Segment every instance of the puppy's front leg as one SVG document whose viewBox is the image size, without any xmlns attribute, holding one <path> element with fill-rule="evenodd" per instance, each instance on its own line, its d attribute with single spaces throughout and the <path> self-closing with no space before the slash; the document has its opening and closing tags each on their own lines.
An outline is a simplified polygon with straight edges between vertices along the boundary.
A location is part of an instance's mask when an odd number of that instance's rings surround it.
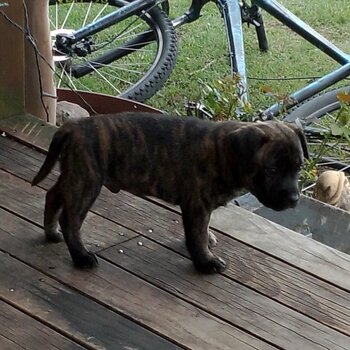
<svg viewBox="0 0 350 350">
<path fill-rule="evenodd" d="M 187 248 L 192 258 L 194 264 L 197 270 L 204 273 L 221 272 L 225 270 L 226 266 L 226 262 L 219 257 L 214 255 L 209 249 L 209 243 L 208 226 L 211 213 L 202 207 L 187 204 L 185 205 L 181 205 L 182 215 Z"/>
</svg>

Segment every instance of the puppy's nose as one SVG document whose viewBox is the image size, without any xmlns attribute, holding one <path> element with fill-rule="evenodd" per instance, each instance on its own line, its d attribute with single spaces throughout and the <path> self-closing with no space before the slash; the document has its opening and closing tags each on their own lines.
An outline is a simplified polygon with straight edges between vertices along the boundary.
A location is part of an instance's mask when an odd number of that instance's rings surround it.
<svg viewBox="0 0 350 350">
<path fill-rule="evenodd" d="M 300 194 L 296 192 L 297 193 L 292 193 L 289 195 L 289 199 L 290 205 L 293 209 L 298 203 L 300 198 Z"/>
</svg>

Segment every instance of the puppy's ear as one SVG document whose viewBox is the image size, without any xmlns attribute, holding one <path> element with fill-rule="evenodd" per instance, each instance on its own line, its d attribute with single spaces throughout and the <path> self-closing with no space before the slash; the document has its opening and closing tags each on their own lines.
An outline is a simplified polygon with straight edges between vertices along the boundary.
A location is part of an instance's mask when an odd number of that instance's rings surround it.
<svg viewBox="0 0 350 350">
<path fill-rule="evenodd" d="M 300 141 L 304 155 L 305 160 L 306 159 L 309 159 L 309 155 L 306 138 L 304 133 L 302 129 L 293 123 L 290 123 L 286 122 L 285 125 L 286 125 L 294 131 L 297 135 Z"/>
<path fill-rule="evenodd" d="M 232 132 L 230 135 L 230 142 L 233 152 L 237 155 L 239 159 L 247 159 L 248 162 L 262 145 L 266 143 L 269 139 L 268 134 L 264 132 L 264 130 L 257 125 L 250 124 Z"/>
</svg>

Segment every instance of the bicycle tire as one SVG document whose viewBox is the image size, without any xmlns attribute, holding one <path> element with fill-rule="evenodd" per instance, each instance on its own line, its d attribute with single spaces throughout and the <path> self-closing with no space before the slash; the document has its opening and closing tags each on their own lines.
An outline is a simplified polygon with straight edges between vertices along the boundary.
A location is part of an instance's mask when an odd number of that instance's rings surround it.
<svg viewBox="0 0 350 350">
<path fill-rule="evenodd" d="M 100 77 L 102 69 L 99 68 L 94 70 L 96 79 L 101 78 L 101 86 L 97 85 L 94 77 L 91 84 L 87 85 L 79 82 L 79 78 L 75 79 L 70 75 L 68 79 L 75 82 L 78 85 L 73 88 L 115 95 L 141 102 L 143 102 L 154 95 L 164 84 L 168 78 L 176 63 L 177 51 L 177 45 L 176 34 L 171 22 L 164 12 L 157 6 L 155 6 L 145 14 L 144 12 L 138 17 L 154 34 L 156 40 L 153 40 L 151 45 L 156 45 L 154 56 L 150 60 L 148 69 L 142 72 L 141 74 L 129 68 L 130 74 L 123 72 L 129 80 L 128 75 L 139 74 L 140 77 L 135 78 L 135 81 L 130 82 L 126 79 L 116 76 L 112 78 L 111 74 L 117 71 L 112 69 L 112 64 L 108 64 L 101 68 L 108 70 L 108 78 Z M 112 0 L 90 1 L 92 0 L 67 1 L 49 0 L 49 5 L 55 5 L 59 7 L 63 5 L 71 6 L 72 1 L 78 6 L 85 4 L 85 6 L 106 6 L 121 7 L 126 2 L 118 0 Z M 73 62 L 75 58 L 71 57 L 70 62 L 63 75 L 69 74 L 73 71 L 72 67 L 79 67 L 79 61 Z M 134 56 L 142 54 L 140 49 L 135 49 L 127 56 Z M 107 83 L 108 79 L 114 79 L 119 82 L 117 87 L 113 81 Z M 89 56 L 83 60 L 94 64 L 93 57 L 88 61 Z M 141 58 L 140 66 L 145 64 Z M 113 61 L 113 65 L 119 61 Z M 96 34 L 101 35 L 102 31 Z M 118 88 L 121 84 L 123 88 Z"/>
<path fill-rule="evenodd" d="M 299 119 L 304 127 L 309 144 L 312 142 L 312 128 L 313 124 L 318 124 L 317 130 L 326 130 L 328 121 L 324 120 L 326 116 L 331 116 L 332 113 L 337 113 L 341 106 L 340 102 L 337 96 L 341 93 L 350 93 L 350 86 L 346 87 L 335 89 L 316 96 L 295 107 L 284 117 L 284 121 L 293 123 Z M 337 150 L 331 146 L 326 148 L 324 153 L 320 160 L 320 163 L 327 164 L 327 167 L 339 170 L 347 167 L 346 171 L 350 172 L 350 145 L 345 147 L 346 160 L 335 159 L 334 154 Z M 335 119 L 331 117 L 330 120 Z M 343 148 L 342 147 L 344 153 L 344 146 Z"/>
<path fill-rule="evenodd" d="M 321 119 L 325 114 L 333 112 L 340 108 L 340 103 L 337 97 L 339 93 L 345 92 L 350 94 L 350 86 L 345 87 L 329 91 L 325 93 L 321 94 L 309 99 L 293 108 L 285 117 L 284 120 L 287 122 L 294 122 L 298 119 L 303 120 L 307 126 L 315 119 Z"/>
</svg>

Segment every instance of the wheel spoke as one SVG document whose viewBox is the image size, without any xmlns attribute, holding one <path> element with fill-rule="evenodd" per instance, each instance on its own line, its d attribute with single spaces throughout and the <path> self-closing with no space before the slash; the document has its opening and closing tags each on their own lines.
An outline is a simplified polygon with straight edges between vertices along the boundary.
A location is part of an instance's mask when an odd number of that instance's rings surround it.
<svg viewBox="0 0 350 350">
<path fill-rule="evenodd" d="M 83 27 L 86 25 L 90 12 L 92 4 L 92 2 L 90 2 L 89 4 L 88 11 L 87 9 L 86 14 L 82 24 L 82 28 Z"/>
<path fill-rule="evenodd" d="M 98 13 L 92 21 L 92 23 L 96 22 L 96 20 L 100 18 L 102 14 L 106 9 L 108 5 L 109 4 L 105 4 L 103 7 Z"/>
<path fill-rule="evenodd" d="M 114 84 L 113 84 L 102 74 L 97 69 L 91 65 L 90 65 L 93 70 L 110 86 L 115 92 L 119 94 L 120 92 L 115 86 Z"/>
<path fill-rule="evenodd" d="M 67 21 L 70 16 L 71 12 L 73 9 L 75 3 L 74 0 L 71 4 L 65 17 L 60 28 L 60 29 L 64 28 Z"/>
</svg>

